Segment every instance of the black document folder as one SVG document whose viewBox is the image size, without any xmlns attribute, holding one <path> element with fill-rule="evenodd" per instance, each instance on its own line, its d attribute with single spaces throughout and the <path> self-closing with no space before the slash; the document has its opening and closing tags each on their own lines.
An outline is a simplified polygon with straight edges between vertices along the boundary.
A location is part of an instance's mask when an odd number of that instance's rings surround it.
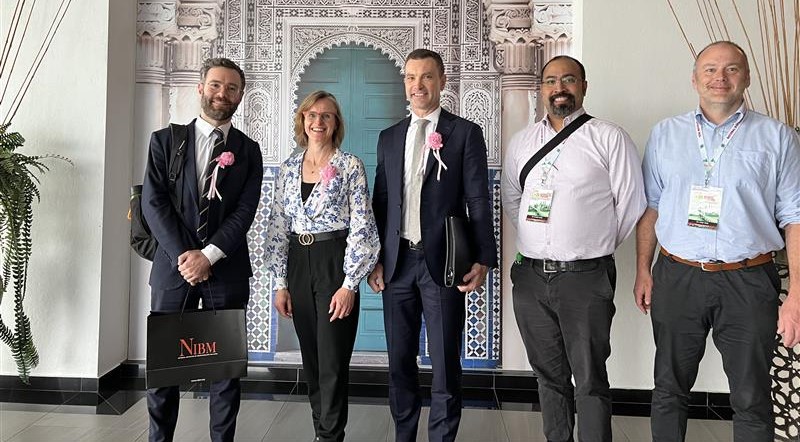
<svg viewBox="0 0 800 442">
<path fill-rule="evenodd" d="M 450 287 L 464 284 L 463 278 L 470 270 L 473 263 L 472 247 L 469 226 L 469 222 L 464 218 L 453 216 L 446 217 L 446 258 L 444 280 L 445 286 Z"/>
</svg>

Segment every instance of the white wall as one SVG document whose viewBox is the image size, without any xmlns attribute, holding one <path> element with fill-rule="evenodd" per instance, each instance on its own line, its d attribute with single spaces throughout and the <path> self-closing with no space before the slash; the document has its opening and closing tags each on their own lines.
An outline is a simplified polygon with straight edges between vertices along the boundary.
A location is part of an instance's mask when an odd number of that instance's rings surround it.
<svg viewBox="0 0 800 442">
<path fill-rule="evenodd" d="M 583 1 L 582 60 L 586 67 L 589 87 L 585 106 L 590 114 L 619 123 L 630 133 L 642 153 L 652 126 L 661 119 L 693 109 L 697 106 L 697 98 L 690 83 L 693 59 L 668 8 L 667 1 L 645 1 L 608 0 L 600 2 Z M 617 254 L 618 282 L 616 300 L 617 312 L 612 329 L 612 355 L 608 363 L 610 380 L 613 388 L 650 389 L 653 385 L 652 375 L 654 348 L 650 320 L 634 307 L 632 293 L 635 266 L 634 253 L 634 242 L 631 237 Z M 728 387 L 719 355 L 709 339 L 705 357 L 694 389 L 698 391 L 727 392 Z"/>
<path fill-rule="evenodd" d="M 585 64 L 589 86 L 585 106 L 592 115 L 618 123 L 630 133 L 642 153 L 652 126 L 661 119 L 696 108 L 697 99 L 690 82 L 693 60 L 665 1 L 647 1 L 607 0 L 602 2 L 580 1 L 575 4 L 575 33 L 573 54 Z M 635 389 L 651 389 L 653 385 L 653 365 L 654 347 L 650 319 L 640 313 L 633 303 L 632 290 L 635 273 L 635 241 L 630 237 L 617 252 L 618 281 L 615 302 L 617 311 L 612 328 L 612 354 L 608 362 L 609 376 L 612 388 Z M 510 290 L 511 286 L 506 269 L 505 276 L 503 343 L 503 369 L 530 369 L 513 316 Z M 709 338 L 694 391 L 729 392 L 719 354 Z M 513 237 L 504 243 L 504 259 L 512 259 Z"/>
<path fill-rule="evenodd" d="M 130 174 L 130 131 L 132 92 L 133 27 L 124 17 L 135 19 L 135 6 L 112 0 L 86 0 L 73 2 L 11 127 L 27 139 L 23 152 L 29 154 L 56 153 L 71 158 L 74 166 L 55 160 L 48 161 L 51 170 L 41 179 L 42 202 L 36 206 L 26 308 L 31 318 L 34 337 L 41 361 L 33 376 L 97 377 L 126 358 L 125 334 L 127 326 L 129 263 L 127 251 L 127 190 Z M 60 2 L 37 2 L 33 20 L 14 78 L 21 79 L 38 47 Z M 0 345 L 0 375 L 15 375 L 16 368 L 7 346 Z M 4 37 L 16 2 L 1 2 L 0 23 Z M 5 321 L 13 321 L 11 297 L 3 301 L 2 314 Z M 118 18 L 109 24 L 107 18 L 112 11 Z"/>
<path fill-rule="evenodd" d="M 101 282 L 100 329 L 98 372 L 101 375 L 118 366 L 120 362 L 128 359 L 128 318 L 130 265 L 129 224 L 125 216 L 129 207 L 128 198 L 131 179 L 131 163 L 133 156 L 133 126 L 132 122 L 134 107 L 136 3 L 129 1 L 120 1 L 110 0 L 109 4 L 108 21 L 108 46 L 106 120 L 104 208 L 103 213 L 104 226 L 102 251 L 103 261 L 103 278 Z"/>
<path fill-rule="evenodd" d="M 128 300 L 131 261 L 127 249 L 127 184 L 140 179 L 140 174 L 131 178 L 131 160 L 144 158 L 145 140 L 133 144 L 133 117 L 134 3 L 105 0 L 87 0 L 73 4 L 12 127 L 27 137 L 25 153 L 58 153 L 72 158 L 75 167 L 51 160 L 51 171 L 42 179 L 42 202 L 37 207 L 27 306 L 33 321 L 34 335 L 42 358 L 34 376 L 97 377 L 127 358 L 128 308 L 148 303 L 142 296 Z M 623 125 L 642 149 L 651 126 L 662 118 L 693 108 L 697 103 L 689 82 L 691 58 L 664 2 L 637 2 L 611 0 L 585 3 L 578 17 L 584 17 L 577 52 L 585 63 L 590 86 L 586 106 L 590 113 Z M 653 347 L 650 322 L 633 307 L 631 292 L 633 277 L 633 243 L 629 240 L 618 253 L 617 314 L 612 332 L 612 356 L 608 364 L 613 388 L 651 388 Z M 710 345 L 695 389 L 705 391 L 728 391 L 718 354 Z M 504 369 L 526 369 L 523 347 L 504 344 Z M 17 372 L 6 346 L 0 346 L 0 375 L 12 375 Z M 134 286 L 140 286 L 147 273 L 147 265 L 134 261 Z M 3 1 L 0 22 L 5 33 L 13 5 Z M 37 17 L 33 27 L 43 35 L 49 20 Z M 2 305 L 3 319 L 12 320 L 9 297 Z M 129 342 L 133 354 L 142 352 L 141 342 Z M 513 329 L 513 315 L 506 315 L 505 326 Z M 107 27 L 98 17 L 112 17 Z"/>
</svg>

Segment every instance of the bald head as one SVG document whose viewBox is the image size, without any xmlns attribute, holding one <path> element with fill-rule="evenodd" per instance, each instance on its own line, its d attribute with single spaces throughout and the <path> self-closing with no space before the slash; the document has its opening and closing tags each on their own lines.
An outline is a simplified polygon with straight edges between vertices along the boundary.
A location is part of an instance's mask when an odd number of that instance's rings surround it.
<svg viewBox="0 0 800 442">
<path fill-rule="evenodd" d="M 748 58 L 745 51 L 737 44 L 731 41 L 724 40 L 720 40 L 712 43 L 703 48 L 697 55 L 694 65 L 694 70 L 697 71 L 698 63 L 706 52 L 710 49 L 714 48 L 723 47 L 728 47 L 739 53 L 742 58 L 742 64 L 744 67 L 746 72 L 749 73 L 749 63 Z"/>
<path fill-rule="evenodd" d="M 719 124 L 735 112 L 742 105 L 745 92 L 750 84 L 749 69 L 746 56 L 740 46 L 726 41 L 713 43 L 702 50 L 698 55 L 692 77 L 692 83 L 698 94 L 700 108 L 708 119 L 715 124 Z"/>
</svg>

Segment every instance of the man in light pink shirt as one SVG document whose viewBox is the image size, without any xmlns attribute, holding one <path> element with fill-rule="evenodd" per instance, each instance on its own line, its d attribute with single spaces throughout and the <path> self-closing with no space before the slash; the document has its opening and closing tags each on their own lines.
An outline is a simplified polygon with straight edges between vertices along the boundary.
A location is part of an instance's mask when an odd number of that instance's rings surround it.
<svg viewBox="0 0 800 442">
<path fill-rule="evenodd" d="M 613 253 L 634 228 L 646 205 L 638 151 L 628 134 L 616 124 L 591 118 L 550 151 L 521 179 L 520 175 L 530 159 L 563 129 L 578 119 L 587 119 L 582 104 L 587 88 L 585 69 L 579 61 L 567 56 L 557 56 L 543 67 L 541 95 L 547 112 L 546 117 L 516 134 L 505 152 L 501 187 L 503 207 L 517 230 L 517 259 L 511 270 L 514 311 L 531 365 L 536 373 L 545 434 L 548 441 L 572 441 L 576 410 L 578 414 L 578 434 L 581 441 L 611 441 L 611 398 L 605 363 L 610 354 L 610 327 L 615 312 L 614 299 L 616 272 Z"/>
</svg>

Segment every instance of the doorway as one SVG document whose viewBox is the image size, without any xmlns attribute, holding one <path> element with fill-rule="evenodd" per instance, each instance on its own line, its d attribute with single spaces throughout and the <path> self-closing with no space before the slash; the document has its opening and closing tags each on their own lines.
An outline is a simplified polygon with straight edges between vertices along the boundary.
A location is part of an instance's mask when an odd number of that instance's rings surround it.
<svg viewBox="0 0 800 442">
<path fill-rule="evenodd" d="M 342 45 L 327 50 L 312 60 L 300 78 L 295 108 L 304 97 L 315 90 L 326 90 L 335 96 L 340 105 L 345 123 L 345 137 L 341 148 L 358 156 L 365 164 L 370 191 L 373 187 L 377 160 L 376 146 L 379 132 L 407 116 L 407 105 L 401 72 L 394 62 L 378 50 L 360 45 Z M 355 351 L 386 351 L 381 295 L 373 292 L 364 278 L 360 285 L 360 306 L 358 333 L 355 345 Z"/>
</svg>

